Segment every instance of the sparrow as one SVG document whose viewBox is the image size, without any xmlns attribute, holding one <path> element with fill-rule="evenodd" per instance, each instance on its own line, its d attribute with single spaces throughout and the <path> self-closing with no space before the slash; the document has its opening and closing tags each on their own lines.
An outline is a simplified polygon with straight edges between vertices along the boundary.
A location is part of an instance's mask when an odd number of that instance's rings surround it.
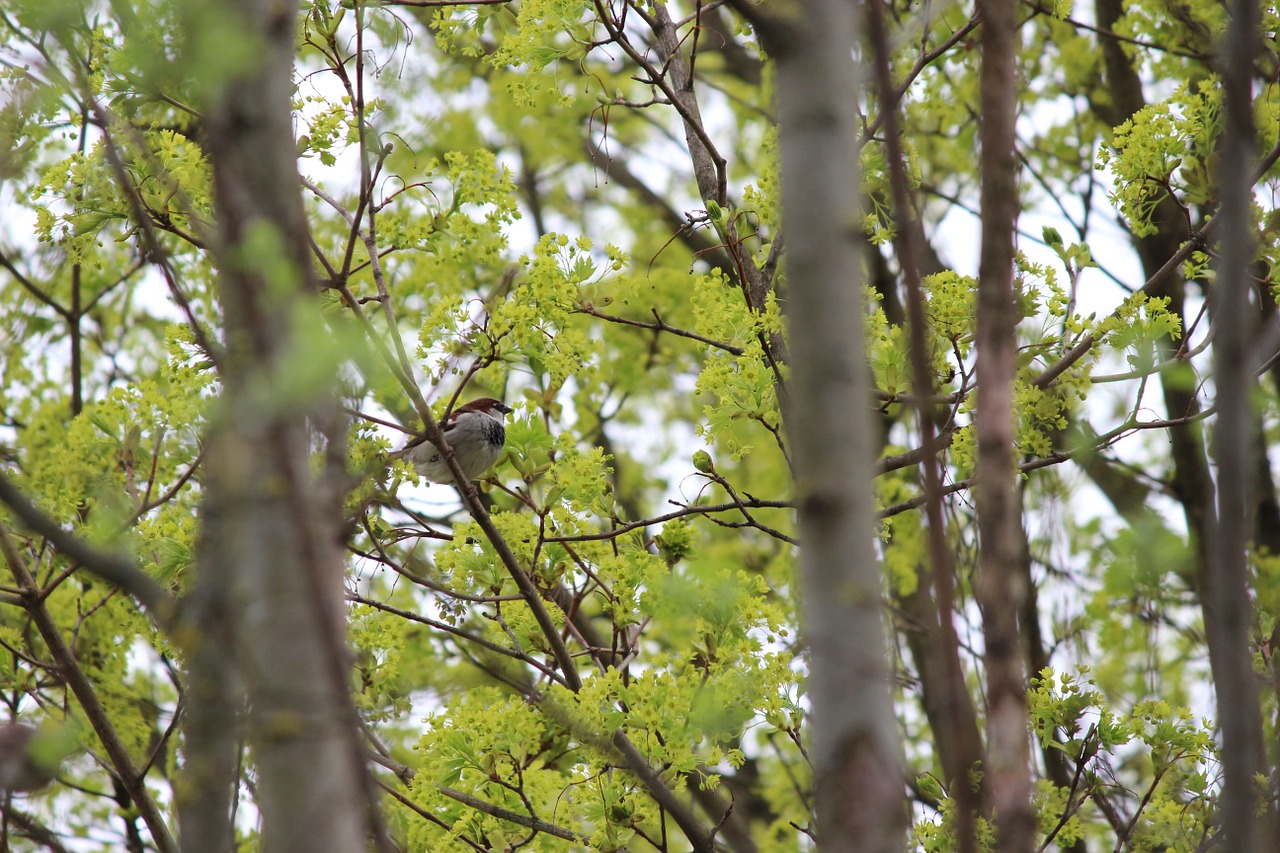
<svg viewBox="0 0 1280 853">
<path fill-rule="evenodd" d="M 478 478 L 496 463 L 502 452 L 505 440 L 504 415 L 514 411 L 498 400 L 486 397 L 474 400 L 454 410 L 442 426 L 445 440 L 452 449 L 462 471 L 468 481 Z M 429 480 L 438 483 L 452 483 L 454 479 L 442 453 L 424 437 L 419 437 L 408 444 L 399 454 L 413 464 L 417 471 Z"/>
</svg>

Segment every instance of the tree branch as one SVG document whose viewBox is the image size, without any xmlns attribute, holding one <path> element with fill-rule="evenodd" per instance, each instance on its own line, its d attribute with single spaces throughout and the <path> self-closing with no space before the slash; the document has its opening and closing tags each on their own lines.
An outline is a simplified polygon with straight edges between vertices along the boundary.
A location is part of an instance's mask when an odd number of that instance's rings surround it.
<svg viewBox="0 0 1280 853">
<path fill-rule="evenodd" d="M 57 522 L 38 508 L 4 475 L 0 473 L 0 501 L 7 505 L 28 529 L 48 540 L 59 552 L 88 571 L 126 592 L 148 609 L 161 627 L 172 629 L 176 613 L 176 600 L 153 579 L 139 568 L 133 559 L 122 554 L 101 550 L 60 527 Z"/>
<path fill-rule="evenodd" d="M 71 690 L 105 749 L 116 776 L 138 811 L 160 853 L 177 853 L 178 847 L 158 806 L 145 785 L 145 775 L 140 773 L 111 720 L 111 716 L 101 702 L 93 685 L 82 669 L 64 638 L 61 629 L 45 606 L 43 593 L 6 528 L 0 524 L 0 551 L 23 594 L 24 606 L 44 641 L 61 677 Z M 7 480 L 0 478 L 0 484 L 8 486 Z"/>
</svg>

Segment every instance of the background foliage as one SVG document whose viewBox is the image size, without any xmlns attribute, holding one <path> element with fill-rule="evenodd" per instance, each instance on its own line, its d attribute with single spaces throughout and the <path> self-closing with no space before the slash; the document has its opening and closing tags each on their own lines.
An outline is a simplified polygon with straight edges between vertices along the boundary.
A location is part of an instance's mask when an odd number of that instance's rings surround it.
<svg viewBox="0 0 1280 853">
<path fill-rule="evenodd" d="M 338 375 L 346 435 L 346 579 L 353 692 L 373 759 L 388 836 L 404 850 L 812 850 L 814 823 L 789 436 L 786 245 L 781 219 L 774 71 L 756 36 L 762 13 L 747 3 L 439 2 L 315 3 L 298 17 L 293 120 L 319 293 L 296 319 L 281 384 L 301 401 Z M 1218 3 L 1099 0 L 1092 5 L 1017 5 L 1021 215 L 1015 283 L 1018 489 L 1026 528 L 1019 617 L 1038 849 L 1194 851 L 1219 842 L 1222 761 L 1203 604 L 1214 515 L 1214 325 L 1223 87 L 1214 55 L 1228 22 Z M 217 240 L 204 102 L 262 47 L 211 6 L 180 0 L 111 4 L 13 1 L 2 6 L 0 410 L 5 476 L 65 531 L 128 554 L 162 588 L 180 596 L 193 587 L 204 484 L 203 438 L 224 389 L 215 358 L 224 323 L 210 248 Z M 982 769 L 947 765 L 964 714 L 938 712 L 946 653 L 925 521 L 919 405 L 939 435 L 945 533 L 956 591 L 940 608 L 954 621 L 969 713 L 984 736 L 984 622 L 974 594 L 979 551 L 974 502 L 977 141 L 981 20 L 968 5 L 888 2 L 886 45 L 849 39 L 864 63 L 887 49 L 913 209 L 896 209 L 883 103 L 872 85 L 860 102 L 865 190 L 867 364 L 873 383 L 879 545 L 912 850 L 982 849 L 995 843 L 989 808 L 966 830 L 957 788 L 982 789 Z M 140 800 L 168 819 L 180 791 L 187 692 L 184 643 L 61 546 L 7 516 L 0 531 L 11 571 L 0 591 L 0 692 L 8 719 L 50 727 L 62 762 L 50 787 L 6 795 L 2 835 L 14 849 L 165 849 Z M 1250 653 L 1260 699 L 1251 706 L 1274 745 L 1280 512 L 1267 453 L 1276 435 L 1277 92 L 1274 42 L 1255 56 L 1252 305 L 1258 318 L 1249 517 Z M 445 487 L 428 487 L 390 453 L 422 426 L 403 381 L 412 378 L 438 417 L 459 401 L 490 394 L 514 406 L 504 459 L 482 486 L 489 516 L 557 627 L 550 635 L 493 539 Z M 900 239 L 914 233 L 926 307 L 930 396 L 914 394 Z M 246 849 L 257 839 L 254 754 L 241 752 L 238 835 Z M 297 277 L 267 229 L 241 249 L 278 279 Z M 1274 746 L 1255 781 L 1262 814 L 1275 812 Z M 139 773 L 133 788 L 102 733 L 104 720 Z M 1260 32 L 1276 32 L 1277 11 L 1265 7 Z"/>
</svg>

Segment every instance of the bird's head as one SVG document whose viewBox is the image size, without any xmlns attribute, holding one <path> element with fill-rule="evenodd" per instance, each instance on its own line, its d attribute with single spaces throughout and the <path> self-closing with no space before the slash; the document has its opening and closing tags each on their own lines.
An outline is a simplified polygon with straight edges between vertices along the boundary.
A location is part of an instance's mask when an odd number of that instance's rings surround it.
<svg viewBox="0 0 1280 853">
<path fill-rule="evenodd" d="M 461 414 L 472 412 L 488 415 L 501 421 L 503 415 L 511 413 L 513 409 L 496 399 L 489 397 L 483 397 L 469 402 L 455 409 L 450 416 L 450 421 L 456 420 Z"/>
</svg>

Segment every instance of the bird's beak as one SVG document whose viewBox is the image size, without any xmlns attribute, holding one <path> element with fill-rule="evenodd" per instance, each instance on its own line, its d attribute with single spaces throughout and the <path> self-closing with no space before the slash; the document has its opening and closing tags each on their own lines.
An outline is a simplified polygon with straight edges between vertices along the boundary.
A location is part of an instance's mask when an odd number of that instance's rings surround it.
<svg viewBox="0 0 1280 853">
<path fill-rule="evenodd" d="M 512 408 L 502 403 L 498 403 L 495 408 L 504 414 L 509 414 L 513 412 Z"/>
</svg>

